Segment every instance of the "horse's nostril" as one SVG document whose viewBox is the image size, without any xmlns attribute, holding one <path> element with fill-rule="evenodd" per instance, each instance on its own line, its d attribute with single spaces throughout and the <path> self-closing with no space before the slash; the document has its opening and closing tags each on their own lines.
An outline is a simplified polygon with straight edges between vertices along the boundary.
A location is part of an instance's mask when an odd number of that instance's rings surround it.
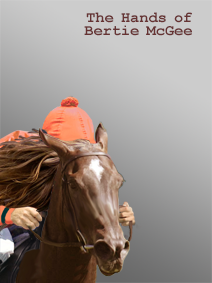
<svg viewBox="0 0 212 283">
<path fill-rule="evenodd" d="M 130 246 L 130 245 L 129 241 L 126 241 L 125 244 L 124 249 L 128 250 Z"/>
<path fill-rule="evenodd" d="M 123 252 L 125 253 L 129 251 L 129 246 L 130 246 L 128 241 L 119 241 L 121 242 L 117 242 L 115 245 L 116 249 L 115 255 L 116 253 L 116 257 L 120 257 L 121 253 Z"/>
<path fill-rule="evenodd" d="M 94 246 L 95 254 L 96 252 L 97 257 L 101 258 L 102 260 L 106 260 L 112 257 L 114 253 L 113 249 L 104 241 L 103 240 L 99 240 Z"/>
</svg>

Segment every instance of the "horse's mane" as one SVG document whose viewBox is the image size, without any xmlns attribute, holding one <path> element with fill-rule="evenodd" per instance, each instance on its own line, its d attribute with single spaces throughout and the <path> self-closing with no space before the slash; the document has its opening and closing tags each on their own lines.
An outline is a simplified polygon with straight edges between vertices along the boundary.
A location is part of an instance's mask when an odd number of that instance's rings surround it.
<svg viewBox="0 0 212 283">
<path fill-rule="evenodd" d="M 33 130 L 37 135 L 26 137 L 19 136 L 18 141 L 9 141 L 0 144 L 0 205 L 3 205 L 9 208 L 14 208 L 28 206 L 34 207 L 40 210 L 44 210 L 48 208 L 55 174 L 60 161 L 56 152 L 44 144 L 39 135 L 37 130 L 33 129 Z M 80 149 L 87 148 L 88 145 L 92 146 L 89 141 L 80 139 L 72 141 L 66 142 L 65 143 L 76 149 Z"/>
</svg>

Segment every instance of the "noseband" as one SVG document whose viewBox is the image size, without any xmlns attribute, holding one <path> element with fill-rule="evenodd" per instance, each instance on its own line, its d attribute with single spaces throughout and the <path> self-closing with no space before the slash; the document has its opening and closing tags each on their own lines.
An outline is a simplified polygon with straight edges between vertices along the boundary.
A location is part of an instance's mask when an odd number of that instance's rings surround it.
<svg viewBox="0 0 212 283">
<path fill-rule="evenodd" d="M 83 253 L 88 253 L 89 250 L 94 248 L 94 245 L 88 245 L 84 237 L 78 228 L 78 226 L 75 211 L 73 205 L 72 206 L 74 214 L 75 221 L 75 225 L 77 225 L 76 231 L 77 231 L 76 237 L 77 236 L 79 242 L 63 243 L 59 243 L 53 242 L 46 240 L 44 240 L 28 226 L 28 227 L 35 237 L 45 244 L 46 244 L 58 247 L 79 247 Z M 63 165 L 61 170 L 62 174 L 63 174 L 66 167 L 69 163 L 78 158 L 86 156 L 106 156 L 111 159 L 111 157 L 107 154 L 103 152 L 88 152 L 86 153 L 85 153 L 73 156 L 65 163 Z M 129 225 L 130 231 L 130 235 L 128 241 L 130 241 L 132 236 L 132 222 L 131 220 Z"/>
</svg>

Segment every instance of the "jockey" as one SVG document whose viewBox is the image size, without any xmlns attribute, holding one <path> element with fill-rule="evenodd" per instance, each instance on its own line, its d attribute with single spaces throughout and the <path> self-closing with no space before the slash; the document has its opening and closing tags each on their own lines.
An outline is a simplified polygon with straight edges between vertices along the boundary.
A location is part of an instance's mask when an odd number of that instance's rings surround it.
<svg viewBox="0 0 212 283">
<path fill-rule="evenodd" d="M 93 124 L 91 119 L 85 111 L 78 107 L 78 100 L 73 97 L 69 97 L 61 101 L 61 106 L 57 107 L 50 112 L 47 116 L 43 124 L 43 128 L 48 134 L 64 141 L 68 141 L 78 139 L 88 139 L 91 143 L 95 143 L 94 136 L 94 129 Z M 1 218 L 0 225 L 4 224 L 14 224 L 22 227 L 27 230 L 28 229 L 27 225 L 34 229 L 39 226 L 39 222 L 42 221 L 41 213 L 37 212 L 36 208 L 31 207 L 13 208 L 9 209 L 3 206 L 0 206 L 0 212 Z M 120 206 L 119 221 L 123 226 L 128 226 L 130 220 L 135 224 L 134 214 L 132 209 L 127 202 L 124 202 L 122 206 Z M 32 136 L 37 134 L 24 131 L 15 131 L 10 134 L 0 139 L 0 143 L 7 141 L 11 141 L 17 139 L 20 135 L 26 137 Z"/>
<path fill-rule="evenodd" d="M 4 223 L 4 226 L 0 227 L 0 274 L 1 282 L 8 283 L 15 283 L 20 263 L 25 253 L 30 250 L 39 248 L 40 241 L 36 239 L 27 226 L 34 230 L 37 234 L 41 235 L 42 230 L 45 219 L 46 212 L 38 212 L 36 208 L 32 207 L 11 208 L 9 209 L 3 206 L 0 206 L 0 213 L 1 217 L 0 226 Z M 91 119 L 85 111 L 78 107 L 78 100 L 72 97 L 68 97 L 61 102 L 61 106 L 57 107 L 50 112 L 47 116 L 42 127 L 48 134 L 64 141 L 69 141 L 77 139 L 84 139 L 88 140 L 92 143 L 95 143 L 94 136 L 94 127 Z M 119 209 L 119 222 L 124 226 L 128 226 L 130 221 L 135 224 L 134 214 L 132 209 L 127 202 L 125 202 Z M 10 134 L 0 139 L 0 143 L 8 141 L 14 141 L 19 142 L 19 136 L 28 137 L 38 134 L 34 132 L 20 131 L 15 131 Z"/>
</svg>

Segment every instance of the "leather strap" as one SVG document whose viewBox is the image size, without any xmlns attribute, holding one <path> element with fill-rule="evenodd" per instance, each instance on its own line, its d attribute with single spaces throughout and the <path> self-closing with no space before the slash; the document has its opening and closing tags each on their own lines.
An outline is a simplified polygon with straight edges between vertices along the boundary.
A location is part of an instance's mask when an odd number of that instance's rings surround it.
<svg viewBox="0 0 212 283">
<path fill-rule="evenodd" d="M 88 156 L 98 156 L 96 155 L 106 156 L 111 159 L 111 157 L 107 154 L 103 152 L 86 152 L 88 153 L 84 153 L 77 155 L 72 156 L 71 158 L 64 163 L 61 171 L 63 173 L 67 165 L 74 160 L 81 157 Z"/>
<path fill-rule="evenodd" d="M 37 239 L 44 243 L 48 245 L 59 247 L 79 247 L 84 246 L 79 242 L 63 243 L 59 243 L 53 242 L 46 240 L 44 240 L 36 233 L 28 226 L 28 227 L 30 230 L 34 235 Z"/>
<path fill-rule="evenodd" d="M 131 220 L 129 223 L 129 226 L 130 234 L 128 239 L 129 243 L 132 237 L 132 229 L 133 225 Z"/>
<path fill-rule="evenodd" d="M 45 244 L 58 247 L 78 247 L 83 248 L 87 250 L 87 249 L 91 249 L 95 246 L 93 245 L 83 245 L 82 243 L 78 242 L 61 243 L 52 242 L 47 240 L 44 240 L 37 234 L 28 226 L 28 227 L 32 233 L 33 233 L 36 238 Z M 129 226 L 130 231 L 130 235 L 128 239 L 128 241 L 130 241 L 132 237 L 132 221 L 130 221 Z M 1 227 L 2 229 L 2 226 Z"/>
<path fill-rule="evenodd" d="M 0 232 L 5 228 L 8 226 L 6 225 L 8 224 L 4 223 L 0 226 Z"/>
</svg>

